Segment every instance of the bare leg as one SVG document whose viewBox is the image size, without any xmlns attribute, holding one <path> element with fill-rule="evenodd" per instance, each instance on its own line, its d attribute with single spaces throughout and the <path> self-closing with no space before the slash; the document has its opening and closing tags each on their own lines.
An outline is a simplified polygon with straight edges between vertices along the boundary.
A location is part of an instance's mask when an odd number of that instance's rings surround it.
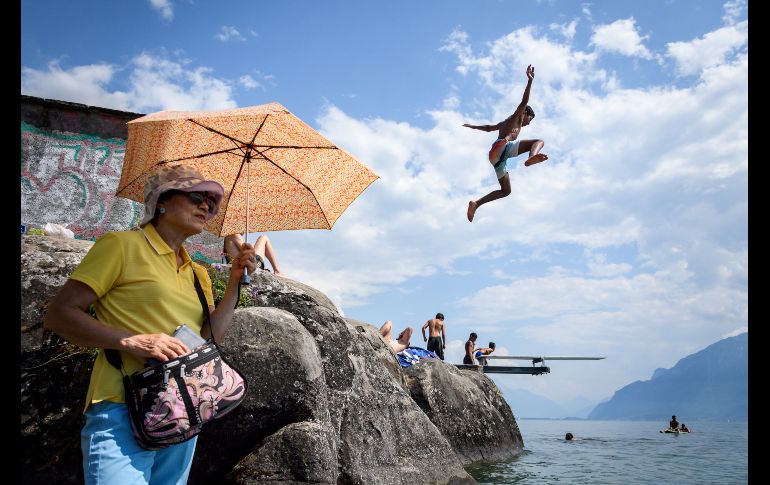
<svg viewBox="0 0 770 485">
<path fill-rule="evenodd" d="M 379 330 L 380 334 L 385 340 L 389 342 L 391 340 L 392 330 L 392 322 L 390 321 L 386 321 L 380 328 Z"/>
<path fill-rule="evenodd" d="M 544 147 L 544 141 L 539 139 L 536 140 L 521 140 L 519 144 L 519 149 L 517 155 L 529 151 L 529 158 L 524 163 L 525 166 L 529 166 L 538 163 L 542 162 L 548 159 L 548 156 L 539 152 Z"/>
<path fill-rule="evenodd" d="M 225 237 L 223 245 L 223 251 L 226 256 L 228 263 L 231 263 L 237 256 L 244 241 L 240 234 L 233 234 Z M 247 274 L 252 274 L 256 269 L 256 261 L 254 258 L 250 258 L 246 263 L 246 268 Z"/>
<path fill-rule="evenodd" d="M 413 331 L 412 327 L 406 327 L 399 335 L 397 339 L 390 342 L 391 347 L 393 348 L 396 353 L 406 349 L 410 344 L 410 339 Z"/>
<path fill-rule="evenodd" d="M 275 252 L 267 236 L 263 235 L 260 235 L 254 245 L 256 254 L 258 254 L 262 257 L 268 259 L 276 275 L 283 276 L 283 274 L 277 263 Z"/>
<path fill-rule="evenodd" d="M 511 192 L 511 190 L 509 174 L 506 172 L 504 176 L 498 179 L 501 189 L 493 191 L 479 199 L 475 201 L 470 201 L 469 204 L 467 214 L 468 220 L 472 222 L 476 211 L 483 204 L 508 196 Z"/>
</svg>

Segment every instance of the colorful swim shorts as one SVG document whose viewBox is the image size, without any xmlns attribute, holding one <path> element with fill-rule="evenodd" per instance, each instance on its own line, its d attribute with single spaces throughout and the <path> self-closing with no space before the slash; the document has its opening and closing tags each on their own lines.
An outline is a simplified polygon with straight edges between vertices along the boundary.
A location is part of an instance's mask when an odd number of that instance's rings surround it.
<svg viewBox="0 0 770 485">
<path fill-rule="evenodd" d="M 493 144 L 489 153 L 489 159 L 491 163 L 493 163 L 497 178 L 500 179 L 505 175 L 506 171 L 507 159 L 518 155 L 519 140 L 513 141 L 507 141 L 504 139 L 498 139 Z"/>
</svg>

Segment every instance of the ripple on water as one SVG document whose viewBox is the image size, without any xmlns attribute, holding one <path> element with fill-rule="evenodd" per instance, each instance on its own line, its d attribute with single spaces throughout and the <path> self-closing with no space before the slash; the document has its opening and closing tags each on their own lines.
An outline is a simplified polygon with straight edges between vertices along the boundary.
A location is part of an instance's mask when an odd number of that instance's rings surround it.
<svg viewBox="0 0 770 485">
<path fill-rule="evenodd" d="M 730 423 L 688 422 L 694 433 L 683 435 L 663 434 L 658 432 L 661 426 L 658 422 L 596 421 L 518 420 L 525 445 L 525 451 L 517 457 L 506 462 L 473 465 L 466 469 L 480 484 L 528 484 L 573 483 L 602 484 L 661 483 L 735 484 L 748 483 L 748 423 Z M 576 441 L 565 441 L 562 436 L 569 431 L 575 435 Z"/>
</svg>

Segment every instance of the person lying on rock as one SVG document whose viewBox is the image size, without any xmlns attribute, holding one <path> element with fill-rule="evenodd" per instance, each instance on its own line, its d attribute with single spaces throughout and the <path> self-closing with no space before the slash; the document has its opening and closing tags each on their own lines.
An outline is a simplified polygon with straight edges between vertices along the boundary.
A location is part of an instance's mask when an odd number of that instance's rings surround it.
<svg viewBox="0 0 770 485">
<path fill-rule="evenodd" d="M 410 346 L 410 339 L 413 332 L 412 327 L 408 326 L 403 330 L 401 332 L 395 340 L 392 339 L 392 329 L 393 325 L 391 321 L 388 320 L 383 324 L 379 330 L 382 337 L 393 349 L 397 353 L 404 350 Z"/>
</svg>

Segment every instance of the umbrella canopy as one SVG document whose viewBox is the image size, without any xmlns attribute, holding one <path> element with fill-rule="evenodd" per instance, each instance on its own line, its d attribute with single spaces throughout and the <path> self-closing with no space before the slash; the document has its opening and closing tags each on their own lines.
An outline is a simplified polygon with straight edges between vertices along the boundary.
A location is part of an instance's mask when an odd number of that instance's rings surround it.
<svg viewBox="0 0 770 485">
<path fill-rule="evenodd" d="M 301 121 L 277 102 L 263 105 L 229 110 L 198 112 L 160 111 L 128 122 L 128 137 L 125 158 L 117 194 L 142 203 L 145 182 L 158 166 L 164 164 L 188 164 L 206 176 L 221 183 L 225 190 L 219 213 L 207 223 L 206 229 L 220 236 L 243 232 L 323 228 L 330 229 L 346 208 L 379 176 Z"/>
</svg>

